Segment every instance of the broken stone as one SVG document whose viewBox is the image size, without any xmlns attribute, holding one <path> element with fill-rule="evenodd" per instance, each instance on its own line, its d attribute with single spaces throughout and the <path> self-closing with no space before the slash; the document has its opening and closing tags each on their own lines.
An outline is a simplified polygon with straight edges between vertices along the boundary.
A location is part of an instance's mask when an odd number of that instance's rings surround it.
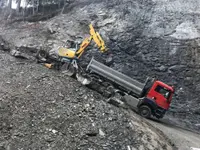
<svg viewBox="0 0 200 150">
<path fill-rule="evenodd" d="M 194 125 L 200 127 L 200 122 L 199 124 L 196 124 Z"/>
<path fill-rule="evenodd" d="M 163 72 L 167 71 L 167 68 L 166 67 L 162 65 L 162 66 L 159 67 L 158 70 Z"/>
<path fill-rule="evenodd" d="M 101 130 L 103 129 L 99 129 L 99 135 L 101 136 L 105 136 L 105 133 Z"/>
<path fill-rule="evenodd" d="M 58 95 L 61 97 L 65 97 L 64 96 L 60 91 Z"/>
<path fill-rule="evenodd" d="M 20 132 L 15 132 L 13 135 L 13 136 L 18 137 L 24 137 L 24 134 Z"/>
<path fill-rule="evenodd" d="M 47 135 L 44 136 L 45 141 L 47 141 L 49 143 L 53 142 L 54 140 L 51 136 Z"/>
<path fill-rule="evenodd" d="M 28 89 L 30 86 L 31 85 L 27 85 L 26 89 Z"/>
<path fill-rule="evenodd" d="M 0 46 L 0 50 L 6 51 L 10 50 L 8 49 L 10 48 L 3 43 L 1 43 Z"/>
<path fill-rule="evenodd" d="M 86 133 L 86 135 L 91 136 L 97 136 L 98 133 L 100 133 L 96 130 L 90 130 L 90 131 Z"/>
<path fill-rule="evenodd" d="M 52 133 L 57 134 L 55 133 L 59 132 L 53 129 L 52 132 Z"/>
<path fill-rule="evenodd" d="M 4 50 L 4 43 L 1 43 L 0 46 L 1 49 Z"/>
<path fill-rule="evenodd" d="M 19 58 L 26 59 L 30 59 L 31 57 L 24 53 L 22 53 L 19 51 L 15 50 L 11 50 L 10 53 L 12 56 Z"/>
</svg>

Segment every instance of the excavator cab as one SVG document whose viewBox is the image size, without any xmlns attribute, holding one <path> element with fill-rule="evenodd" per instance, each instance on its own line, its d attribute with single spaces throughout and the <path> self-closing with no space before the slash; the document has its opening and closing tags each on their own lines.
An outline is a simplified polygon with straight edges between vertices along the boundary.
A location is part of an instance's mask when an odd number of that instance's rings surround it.
<svg viewBox="0 0 200 150">
<path fill-rule="evenodd" d="M 80 45 L 80 39 L 79 41 L 75 41 L 67 40 L 65 45 L 63 47 L 59 47 L 58 51 L 58 55 L 61 57 L 70 59 L 71 58 L 75 58 L 76 56 L 76 52 L 78 49 Z"/>
<path fill-rule="evenodd" d="M 71 58 L 75 58 L 76 56 L 76 50 L 67 48 L 65 47 L 60 47 L 58 50 L 58 55 L 61 57 L 65 57 L 70 59 Z"/>
</svg>

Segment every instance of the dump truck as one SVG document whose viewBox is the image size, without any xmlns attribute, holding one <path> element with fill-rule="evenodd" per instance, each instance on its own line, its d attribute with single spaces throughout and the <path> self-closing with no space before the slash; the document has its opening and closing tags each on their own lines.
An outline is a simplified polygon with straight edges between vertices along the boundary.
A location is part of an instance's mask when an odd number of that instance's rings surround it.
<svg viewBox="0 0 200 150">
<path fill-rule="evenodd" d="M 158 80 L 154 79 L 147 78 L 145 82 L 143 83 L 133 79 L 130 77 L 107 66 L 97 61 L 96 61 L 93 57 L 87 67 L 86 71 L 92 76 L 91 78 L 103 83 L 103 84 L 107 83 L 107 87 L 104 91 L 104 92 L 113 91 L 111 92 L 115 94 L 117 93 L 121 95 L 120 97 L 123 102 L 132 109 L 136 111 L 142 116 L 146 118 L 151 118 L 149 117 L 154 116 L 157 118 L 163 118 L 167 110 L 169 109 L 172 98 L 172 96 L 174 92 L 174 87 L 166 84 Z M 99 88 L 101 87 L 97 88 L 95 89 L 101 89 Z"/>
</svg>

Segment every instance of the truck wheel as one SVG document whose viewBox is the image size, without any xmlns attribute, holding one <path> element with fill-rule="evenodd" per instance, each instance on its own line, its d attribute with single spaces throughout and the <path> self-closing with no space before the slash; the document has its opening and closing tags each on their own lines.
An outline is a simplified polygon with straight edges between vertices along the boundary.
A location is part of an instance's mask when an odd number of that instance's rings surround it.
<svg viewBox="0 0 200 150">
<path fill-rule="evenodd" d="M 151 109 L 146 105 L 141 105 L 143 106 L 139 107 L 139 113 L 142 117 L 149 118 L 151 117 Z"/>
<path fill-rule="evenodd" d="M 111 85 L 109 86 L 105 88 L 104 88 L 103 92 L 103 96 L 107 98 L 113 97 L 115 93 L 114 92 L 114 87 Z"/>
</svg>

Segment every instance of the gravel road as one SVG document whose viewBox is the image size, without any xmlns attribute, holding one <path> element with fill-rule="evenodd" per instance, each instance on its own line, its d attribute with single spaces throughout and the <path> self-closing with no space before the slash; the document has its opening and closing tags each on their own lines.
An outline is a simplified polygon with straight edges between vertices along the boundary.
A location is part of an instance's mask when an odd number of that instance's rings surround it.
<svg viewBox="0 0 200 150">
<path fill-rule="evenodd" d="M 200 133 L 191 131 L 191 130 L 184 129 L 175 125 L 171 123 L 169 123 L 169 120 L 163 120 L 159 121 L 155 120 L 148 120 L 149 123 L 155 127 L 159 129 L 177 146 L 179 150 L 190 150 L 191 147 L 198 148 L 200 149 Z"/>
</svg>

